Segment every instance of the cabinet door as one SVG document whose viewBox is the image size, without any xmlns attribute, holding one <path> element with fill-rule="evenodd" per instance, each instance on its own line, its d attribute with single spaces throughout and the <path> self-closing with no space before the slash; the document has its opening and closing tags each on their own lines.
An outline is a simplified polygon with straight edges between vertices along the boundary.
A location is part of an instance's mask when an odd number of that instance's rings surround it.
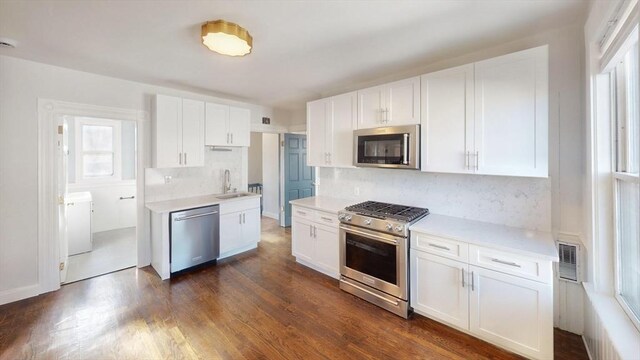
<svg viewBox="0 0 640 360">
<path fill-rule="evenodd" d="M 488 341 L 507 348 L 531 358 L 544 359 L 553 359 L 553 298 L 552 285 L 545 284 L 485 269 L 471 265 L 469 269 L 473 278 L 473 288 L 470 294 L 470 329 L 471 333 Z"/>
<path fill-rule="evenodd" d="M 429 74 L 423 75 L 421 81 L 421 153 L 421 171 L 459 173 L 469 173 L 475 170 L 471 155 L 474 149 L 473 139 L 474 135 L 474 106 L 473 102 L 474 84 L 473 74 L 474 70 L 474 64 L 470 64 Z"/>
<path fill-rule="evenodd" d="M 119 192 L 118 197 L 118 210 L 117 212 L 119 228 L 124 228 L 135 227 L 137 224 L 137 209 L 136 188 L 136 184 L 131 185 L 117 187 Z"/>
<path fill-rule="evenodd" d="M 475 63 L 475 149 L 477 153 L 478 173 L 483 174 L 548 177 L 548 48 L 544 46 Z"/>
<path fill-rule="evenodd" d="M 292 219 L 292 255 L 299 259 L 311 263 L 313 262 L 314 244 L 314 240 L 312 230 L 312 225 L 310 222 L 294 217 Z"/>
<path fill-rule="evenodd" d="M 155 147 L 155 168 L 169 168 L 182 166 L 181 162 L 182 144 L 182 99 L 175 97 L 160 95 L 156 95 L 155 112 Z"/>
<path fill-rule="evenodd" d="M 331 100 L 332 106 L 331 126 L 327 132 L 327 145 L 330 165 L 338 167 L 353 167 L 353 153 L 354 149 L 353 142 L 353 130 L 355 129 L 357 120 L 357 93 L 353 92 L 333 97 Z"/>
<path fill-rule="evenodd" d="M 411 305 L 417 312 L 465 330 L 469 327 L 469 310 L 468 306 L 469 298 L 469 285 L 466 280 L 468 265 L 460 262 L 412 249 L 410 262 L 411 270 Z"/>
<path fill-rule="evenodd" d="M 325 143 L 326 131 L 327 127 L 328 111 L 330 107 L 328 99 L 321 99 L 307 103 L 307 161 L 309 166 L 327 166 L 327 162 L 328 158 Z"/>
<path fill-rule="evenodd" d="M 385 125 L 393 126 L 420 124 L 420 77 L 415 77 L 387 84 L 386 95 L 386 113 Z"/>
<path fill-rule="evenodd" d="M 235 249 L 238 248 L 241 242 L 242 232 L 242 212 L 236 212 L 234 213 L 225 214 L 220 216 L 220 254 L 222 255 Z"/>
<path fill-rule="evenodd" d="M 224 105 L 212 103 L 206 103 L 205 118 L 205 145 L 210 146 L 228 146 L 230 142 L 230 136 L 228 128 L 230 113 L 230 108 L 228 105 Z"/>
<path fill-rule="evenodd" d="M 204 166 L 204 132 L 205 106 L 204 102 L 191 100 L 187 99 L 183 99 L 182 104 L 182 138 L 183 166 L 192 166 L 190 167 Z"/>
<path fill-rule="evenodd" d="M 242 221 L 242 236 L 240 247 L 248 246 L 252 244 L 256 244 L 260 239 L 260 231 L 261 227 L 260 220 L 260 210 L 261 209 L 257 208 L 247 210 L 242 213 L 243 218 Z"/>
<path fill-rule="evenodd" d="M 358 101 L 358 117 L 357 128 L 362 129 L 379 127 L 384 125 L 387 118 L 385 98 L 386 88 L 387 87 L 381 86 L 371 88 L 357 91 Z"/>
<path fill-rule="evenodd" d="M 231 145 L 246 147 L 250 146 L 250 128 L 251 114 L 249 109 L 231 107 L 230 110 L 229 126 L 230 140 Z"/>
<path fill-rule="evenodd" d="M 336 228 L 314 225 L 313 230 L 315 245 L 315 249 L 313 259 L 313 263 L 317 266 L 322 269 L 328 274 L 336 278 L 339 278 L 339 233 L 337 227 Z"/>
</svg>

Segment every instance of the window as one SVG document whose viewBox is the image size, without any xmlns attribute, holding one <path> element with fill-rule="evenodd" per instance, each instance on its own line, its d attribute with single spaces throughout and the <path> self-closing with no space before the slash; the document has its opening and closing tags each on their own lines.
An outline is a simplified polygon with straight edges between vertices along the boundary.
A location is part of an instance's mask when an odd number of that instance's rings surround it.
<svg viewBox="0 0 640 360">
<path fill-rule="evenodd" d="M 636 326 L 640 329 L 640 173 L 640 90 L 638 44 L 638 38 L 637 31 L 633 31 L 630 46 L 623 48 L 625 52 L 616 66 L 612 78 L 615 97 L 615 111 L 614 122 L 615 136 L 613 153 L 615 157 L 613 175 L 614 179 L 615 209 L 616 297 Z"/>
<path fill-rule="evenodd" d="M 120 147 L 121 145 L 120 141 L 121 133 L 119 121 L 88 118 L 78 118 L 76 121 L 76 148 L 77 152 L 76 161 L 76 178 L 78 182 L 90 182 L 116 180 L 120 180 L 121 151 Z"/>
</svg>

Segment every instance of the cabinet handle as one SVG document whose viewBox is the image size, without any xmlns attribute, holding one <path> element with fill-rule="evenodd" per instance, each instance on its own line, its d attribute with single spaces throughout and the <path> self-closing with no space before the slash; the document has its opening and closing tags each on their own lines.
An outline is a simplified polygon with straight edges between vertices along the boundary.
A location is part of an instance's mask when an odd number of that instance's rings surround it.
<svg viewBox="0 0 640 360">
<path fill-rule="evenodd" d="M 186 166 L 187 164 L 187 153 L 184 153 L 184 162 Z"/>
<path fill-rule="evenodd" d="M 474 273 L 472 270 L 471 275 L 471 290 L 474 291 L 475 291 L 475 284 Z"/>
<path fill-rule="evenodd" d="M 231 144 L 233 144 L 233 133 L 230 134 L 231 138 Z"/>
<path fill-rule="evenodd" d="M 476 151 L 475 154 L 475 170 L 478 171 L 479 167 L 479 151 Z"/>
<path fill-rule="evenodd" d="M 297 213 L 301 215 L 305 216 L 308 214 L 306 212 L 300 211 L 298 209 Z"/>
<path fill-rule="evenodd" d="M 445 246 L 443 246 L 435 244 L 429 243 L 428 245 L 432 247 L 448 251 L 452 250 L 451 249 Z"/>
<path fill-rule="evenodd" d="M 317 227 L 313 226 L 313 237 L 316 238 L 317 238 Z"/>
<path fill-rule="evenodd" d="M 465 273 L 464 268 L 461 268 L 462 278 L 461 276 L 462 282 L 462 286 L 464 289 L 465 285 Z"/>
<path fill-rule="evenodd" d="M 119 197 L 119 200 L 122 200 L 133 199 L 136 197 L 134 196 L 130 196 L 128 197 Z"/>
<path fill-rule="evenodd" d="M 242 224 L 242 214 L 239 214 L 239 224 Z"/>
<path fill-rule="evenodd" d="M 387 108 L 385 108 L 385 123 L 388 123 L 389 121 L 389 109 Z"/>
<path fill-rule="evenodd" d="M 321 217 L 322 220 L 324 220 L 328 222 L 332 222 L 334 221 L 330 218 L 325 217 Z"/>
<path fill-rule="evenodd" d="M 468 151 L 466 151 L 465 158 L 465 169 L 469 170 L 470 168 L 469 160 L 470 154 L 470 152 Z"/>
<path fill-rule="evenodd" d="M 243 224 L 246 224 L 246 213 L 244 213 L 242 214 Z"/>
<path fill-rule="evenodd" d="M 310 238 L 313 237 L 313 226 L 310 225 L 309 227 L 310 233 Z"/>
<path fill-rule="evenodd" d="M 179 164 L 182 165 L 182 153 L 179 153 Z"/>
<path fill-rule="evenodd" d="M 516 267 L 520 268 L 522 266 L 518 264 L 516 264 L 518 263 L 506 261 L 494 258 L 493 257 L 491 261 L 494 262 L 502 264 Z"/>
<path fill-rule="evenodd" d="M 227 134 L 226 143 L 229 144 L 230 142 L 230 136 L 229 135 L 231 134 L 227 133 L 226 136 Z"/>
</svg>

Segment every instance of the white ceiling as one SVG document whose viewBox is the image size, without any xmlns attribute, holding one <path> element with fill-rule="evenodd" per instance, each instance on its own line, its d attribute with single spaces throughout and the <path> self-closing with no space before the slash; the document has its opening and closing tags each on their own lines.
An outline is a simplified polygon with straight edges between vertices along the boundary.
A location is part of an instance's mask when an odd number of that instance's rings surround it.
<svg viewBox="0 0 640 360">
<path fill-rule="evenodd" d="M 2 54 L 120 78 L 232 97 L 284 109 L 298 109 L 307 101 L 335 88 L 346 88 L 429 62 L 439 57 L 459 55 L 542 31 L 563 26 L 583 19 L 587 0 L 490 0 L 356 1 L 71 1 L 58 0 L 26 1 L 0 0 L 0 37 L 13 38 L 19 42 L 17 49 L 0 49 Z M 225 57 L 209 51 L 200 42 L 200 27 L 203 21 L 221 19 L 238 23 L 249 31 L 254 40 L 253 53 L 243 58 Z"/>
</svg>

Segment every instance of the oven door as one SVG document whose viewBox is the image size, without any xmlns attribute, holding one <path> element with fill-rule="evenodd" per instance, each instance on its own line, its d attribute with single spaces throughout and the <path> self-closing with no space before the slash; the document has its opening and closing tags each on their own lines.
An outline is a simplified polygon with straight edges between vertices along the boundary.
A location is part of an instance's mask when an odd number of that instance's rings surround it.
<svg viewBox="0 0 640 360">
<path fill-rule="evenodd" d="M 342 275 L 379 290 L 407 301 L 408 292 L 407 287 L 407 239 L 384 233 L 352 226 L 345 224 L 340 224 L 340 271 Z"/>
<path fill-rule="evenodd" d="M 354 131 L 354 165 L 361 167 L 379 167 L 394 168 L 419 169 L 419 125 L 411 126 L 385 127 L 359 130 Z"/>
</svg>

